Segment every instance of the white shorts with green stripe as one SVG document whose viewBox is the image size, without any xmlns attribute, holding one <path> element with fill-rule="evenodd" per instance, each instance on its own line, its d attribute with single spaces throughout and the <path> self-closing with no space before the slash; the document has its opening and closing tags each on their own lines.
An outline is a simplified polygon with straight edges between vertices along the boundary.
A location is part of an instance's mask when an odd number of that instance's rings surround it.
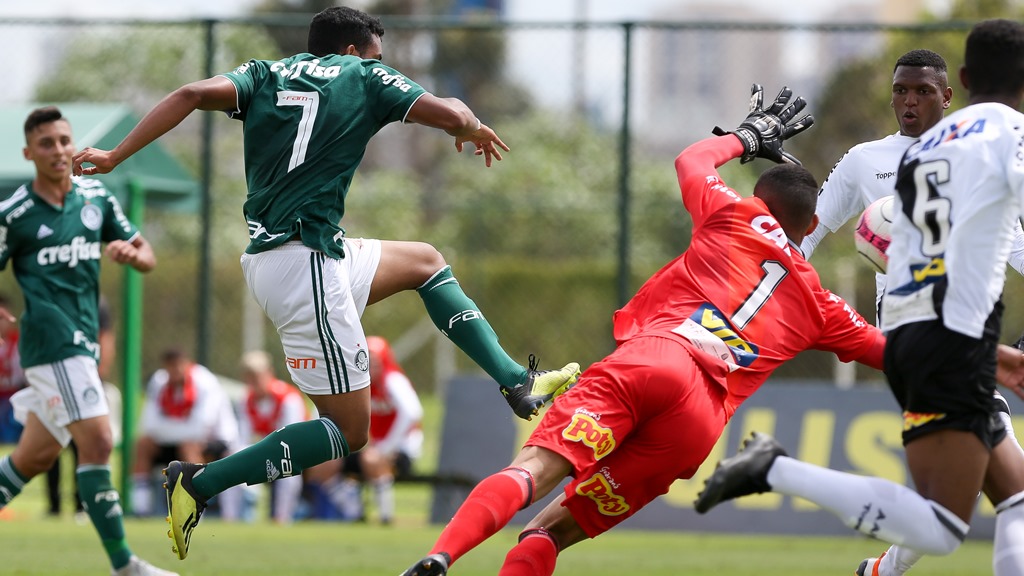
<svg viewBox="0 0 1024 576">
<path fill-rule="evenodd" d="M 29 411 L 35 413 L 46 428 L 64 447 L 71 441 L 71 436 L 66 427 L 71 423 L 109 414 L 109 409 L 102 382 L 99 377 L 96 360 L 88 356 L 74 356 L 57 362 L 27 368 L 24 373 L 29 385 L 12 396 L 11 400 L 16 419 L 23 424 L 27 421 Z"/>
<path fill-rule="evenodd" d="M 362 241 L 357 245 L 346 239 L 346 259 L 335 260 L 298 242 L 288 242 L 281 246 L 258 254 L 242 254 L 241 263 L 244 276 L 251 293 L 273 323 L 280 337 L 292 381 L 305 393 L 311 395 L 325 395 L 351 392 L 369 386 L 369 359 L 360 317 L 367 301 L 370 285 L 380 258 L 380 241 Z"/>
</svg>

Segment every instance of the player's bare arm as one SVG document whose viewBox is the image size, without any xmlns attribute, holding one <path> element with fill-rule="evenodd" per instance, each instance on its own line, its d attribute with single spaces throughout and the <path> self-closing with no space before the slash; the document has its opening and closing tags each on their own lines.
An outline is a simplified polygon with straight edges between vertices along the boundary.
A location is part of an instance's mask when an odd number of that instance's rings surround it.
<svg viewBox="0 0 1024 576">
<path fill-rule="evenodd" d="M 155 254 L 150 244 L 139 234 L 132 242 L 118 240 L 108 243 L 105 251 L 108 257 L 119 264 L 128 265 L 140 272 L 146 273 L 152 270 L 156 264 Z"/>
<path fill-rule="evenodd" d="M 108 173 L 126 159 L 176 126 L 195 110 L 234 110 L 237 105 L 237 97 L 235 88 L 231 81 L 223 77 L 218 76 L 184 85 L 161 100 L 113 150 L 108 151 L 87 147 L 73 156 L 72 172 L 76 175 L 90 175 Z M 92 167 L 83 167 L 82 163 L 92 163 Z"/>
<path fill-rule="evenodd" d="M 502 157 L 499 149 L 506 151 L 511 150 L 501 140 L 492 129 L 481 122 L 465 103 L 455 98 L 442 98 L 426 93 L 417 100 L 408 113 L 406 121 L 440 129 L 455 137 L 455 148 L 461 153 L 466 142 L 474 143 L 476 155 L 484 155 L 486 166 L 490 167 L 493 159 L 501 161 Z"/>
<path fill-rule="evenodd" d="M 1005 345 L 999 345 L 997 349 L 997 371 L 996 376 L 997 380 L 1000 384 L 1014 392 L 1020 398 L 1024 399 L 1024 354 L 1020 349 Z"/>
<path fill-rule="evenodd" d="M 13 324 L 17 322 L 17 318 L 6 308 L 0 306 L 0 317 L 4 320 Z M 4 343 L 4 338 L 0 338 L 0 344 Z"/>
</svg>

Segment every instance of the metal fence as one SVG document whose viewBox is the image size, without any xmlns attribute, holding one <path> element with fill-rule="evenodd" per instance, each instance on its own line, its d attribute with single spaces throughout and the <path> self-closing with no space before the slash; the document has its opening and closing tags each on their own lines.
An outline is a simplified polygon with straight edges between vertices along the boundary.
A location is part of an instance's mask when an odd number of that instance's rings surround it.
<svg viewBox="0 0 1024 576">
<path fill-rule="evenodd" d="M 462 97 L 513 148 L 504 161 L 489 170 L 469 154 L 456 155 L 447 136 L 422 127 L 389 125 L 373 141 L 351 191 L 344 224 L 350 236 L 427 241 L 438 247 L 515 358 L 537 353 L 548 367 L 574 358 L 586 365 L 612 350 L 611 314 L 651 273 L 687 247 L 691 223 L 680 202 L 672 161 L 682 148 L 706 135 L 715 124 L 730 128 L 744 117 L 751 82 L 762 83 L 771 95 L 785 84 L 806 97 L 819 123 L 790 147 L 821 180 L 849 146 L 897 131 L 888 102 L 893 62 L 904 50 L 927 46 L 945 55 L 953 72 L 959 67 L 968 21 L 915 26 L 746 24 L 714 22 L 525 23 L 385 20 L 384 60 L 440 96 Z M 261 346 L 281 357 L 276 336 L 250 304 L 237 261 L 247 237 L 240 211 L 245 192 L 239 124 L 220 115 L 196 113 L 160 141 L 201 180 L 204 195 L 197 213 L 148 210 L 143 227 L 161 262 L 145 280 L 143 369 L 150 372 L 164 347 L 181 344 L 218 373 L 233 374 L 244 349 Z M 232 69 L 249 58 L 272 59 L 303 50 L 309 16 L 284 15 L 219 21 L 0 20 L 0 38 L 18 58 L 5 64 L 9 80 L 0 104 L 83 101 L 128 103 L 141 115 L 176 86 Z M 420 346 L 424 313 L 416 295 L 409 293 L 369 307 L 363 321 L 367 330 L 403 343 L 406 367 L 423 389 L 431 389 L 445 346 Z M 827 286 L 849 297 L 871 319 L 874 285 L 871 273 L 856 258 L 849 231 L 829 237 L 812 259 Z M 809 351 L 779 370 L 780 377 L 827 379 L 837 370 L 833 356 Z M 1007 339 L 1024 328 L 1019 277 L 1011 276 L 1008 291 Z M 726 181 L 747 193 L 764 163 L 725 166 Z M 118 266 L 105 266 L 104 289 L 115 306 L 121 296 Z M 880 380 L 877 372 L 839 373 L 843 379 Z M 455 370 L 475 370 L 467 358 L 455 353 Z M 2 276 L 0 290 L 17 292 L 11 276 Z"/>
</svg>

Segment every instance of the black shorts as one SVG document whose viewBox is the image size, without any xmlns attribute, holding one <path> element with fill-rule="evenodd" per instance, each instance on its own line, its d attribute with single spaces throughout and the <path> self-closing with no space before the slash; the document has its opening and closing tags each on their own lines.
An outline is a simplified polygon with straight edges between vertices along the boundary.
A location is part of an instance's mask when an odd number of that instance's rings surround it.
<svg viewBox="0 0 1024 576">
<path fill-rule="evenodd" d="M 1000 402 L 996 392 L 996 338 L 975 339 L 946 328 L 940 320 L 925 322 L 918 322 L 899 327 L 888 334 L 884 357 L 885 372 L 891 389 L 904 413 L 903 445 L 919 437 L 938 430 L 951 429 L 973 432 L 990 449 L 1006 438 L 1006 429 L 998 413 L 1006 410 L 1005 401 Z"/>
<path fill-rule="evenodd" d="M 408 479 L 412 474 L 412 462 L 410 457 L 404 452 L 398 452 L 395 456 L 394 468 L 395 480 L 403 480 Z M 355 452 L 344 458 L 341 472 L 345 475 L 361 479 L 363 475 L 361 460 L 361 452 Z"/>
<path fill-rule="evenodd" d="M 222 440 L 211 440 L 203 447 L 203 456 L 206 461 L 209 462 L 223 458 L 228 455 L 228 447 Z M 165 466 L 171 461 L 181 459 L 178 449 L 178 445 L 158 445 L 158 451 L 154 458 L 154 466 L 159 465 Z"/>
</svg>

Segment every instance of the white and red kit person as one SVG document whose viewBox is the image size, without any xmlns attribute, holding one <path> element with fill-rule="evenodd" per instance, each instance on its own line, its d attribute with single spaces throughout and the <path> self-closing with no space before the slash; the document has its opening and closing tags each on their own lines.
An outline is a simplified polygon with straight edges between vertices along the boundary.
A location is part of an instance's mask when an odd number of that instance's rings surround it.
<svg viewBox="0 0 1024 576">
<path fill-rule="evenodd" d="M 19 439 L 22 427 L 14 418 L 14 412 L 10 399 L 17 392 L 26 386 L 27 382 L 22 369 L 18 349 L 19 332 L 13 322 L 0 318 L 0 378 L 0 443 L 11 444 L 16 443 Z M 5 308 L 4 299 L 0 296 L 0 306 Z"/>
<path fill-rule="evenodd" d="M 613 528 L 669 489 L 674 480 L 690 478 L 708 456 L 735 410 L 766 381 L 776 367 L 809 348 L 834 352 L 842 361 L 857 361 L 881 369 L 884 336 L 840 298 L 822 287 L 819 278 L 797 246 L 809 227 L 787 235 L 760 196 L 743 198 L 721 180 L 716 167 L 745 153 L 738 137 L 728 135 L 702 140 L 683 151 L 675 161 L 684 203 L 694 222 L 690 248 L 651 277 L 613 319 L 617 350 L 584 371 L 577 385 L 555 401 L 510 467 L 483 480 L 468 497 L 419 567 L 454 561 L 505 525 L 515 513 L 556 487 L 565 475 L 572 478 L 561 494 L 534 519 L 507 557 L 500 574 L 552 574 L 559 550 Z M 817 184 L 806 170 L 791 166 L 774 168 L 774 175 L 799 171 L 806 223 L 811 223 Z"/>
<path fill-rule="evenodd" d="M 390 524 L 394 516 L 394 480 L 411 474 L 412 462 L 422 454 L 423 434 L 420 424 L 423 416 L 423 407 L 412 383 L 400 366 L 388 341 L 381 336 L 367 336 L 367 348 L 369 352 L 371 385 L 370 390 L 370 442 L 366 448 L 345 458 L 342 472 L 345 477 L 340 491 L 335 494 L 336 503 L 345 517 L 365 518 L 359 480 L 371 485 L 374 504 L 381 524 Z"/>
<path fill-rule="evenodd" d="M 310 415 L 304 398 L 296 387 L 276 377 L 273 369 L 270 355 L 262 351 L 250 351 L 243 355 L 241 366 L 242 377 L 247 387 L 239 412 L 241 441 L 246 445 L 257 442 L 273 432 L 287 425 L 308 420 Z M 301 499 L 303 484 L 302 475 L 276 478 L 271 484 L 271 513 L 275 522 L 283 524 L 292 522 Z M 238 486 L 229 489 L 221 494 L 223 518 L 231 520 L 241 517 L 241 507 L 234 507 L 232 497 L 247 489 L 256 488 Z"/>
<path fill-rule="evenodd" d="M 239 449 L 239 424 L 230 399 L 219 380 L 209 369 L 192 361 L 181 350 L 171 349 L 162 354 L 162 367 L 153 373 L 147 385 L 146 396 L 140 417 L 136 444 L 132 495 L 133 509 L 139 516 L 153 513 L 151 473 L 155 467 L 176 459 L 198 460 L 206 462 L 221 458 Z"/>
<path fill-rule="evenodd" d="M 387 340 L 378 336 L 370 336 L 367 341 L 371 362 L 371 407 L 370 438 L 375 450 L 386 458 L 395 459 L 404 458 L 411 462 L 422 454 L 423 435 L 421 425 L 423 407 L 411 381 L 400 367 Z M 396 464 L 401 474 L 409 472 L 401 465 Z"/>
</svg>

